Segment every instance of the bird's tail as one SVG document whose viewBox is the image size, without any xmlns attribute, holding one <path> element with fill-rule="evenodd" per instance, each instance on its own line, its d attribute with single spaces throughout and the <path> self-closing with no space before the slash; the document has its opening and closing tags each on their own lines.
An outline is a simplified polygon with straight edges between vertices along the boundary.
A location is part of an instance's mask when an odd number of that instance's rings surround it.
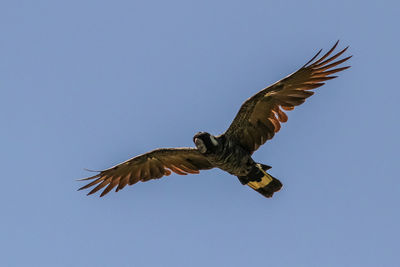
<svg viewBox="0 0 400 267">
<path fill-rule="evenodd" d="M 280 190 L 282 186 L 282 183 L 271 175 L 265 171 L 272 167 L 266 165 L 257 163 L 246 177 L 238 177 L 242 184 L 246 184 L 250 187 L 264 196 L 268 198 L 272 197 L 274 193 Z"/>
</svg>

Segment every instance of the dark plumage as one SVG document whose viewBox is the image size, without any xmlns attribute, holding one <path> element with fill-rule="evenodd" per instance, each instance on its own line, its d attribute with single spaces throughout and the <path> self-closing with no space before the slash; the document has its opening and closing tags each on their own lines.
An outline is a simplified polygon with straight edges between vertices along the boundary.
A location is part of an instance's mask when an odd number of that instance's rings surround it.
<svg viewBox="0 0 400 267">
<path fill-rule="evenodd" d="M 88 194 L 92 194 L 105 187 L 100 196 L 105 195 L 114 188 L 118 191 L 128 185 L 132 185 L 139 181 L 146 181 L 160 178 L 173 172 L 182 175 L 199 173 L 199 170 L 204 170 L 216 167 L 238 177 L 241 183 L 249 186 L 266 197 L 272 197 L 273 193 L 280 190 L 282 186 L 281 182 L 266 172 L 271 167 L 255 162 L 251 156 L 256 150 L 279 131 L 282 123 L 286 122 L 288 118 L 284 111 L 288 111 L 301 104 L 315 92 L 309 91 L 319 87 L 326 81 L 338 77 L 330 75 L 349 68 L 349 66 L 334 68 L 349 59 L 351 56 L 336 60 L 340 56 L 346 51 L 347 47 L 335 54 L 331 55 L 337 46 L 338 42 L 324 55 L 316 60 L 321 50 L 300 69 L 257 93 L 244 102 L 232 123 L 225 133 L 215 137 L 205 132 L 199 132 L 192 138 L 197 148 L 179 148 L 157 149 L 131 159 L 106 170 L 100 172 L 96 175 L 80 180 L 94 180 L 78 190 L 95 186 Z"/>
</svg>

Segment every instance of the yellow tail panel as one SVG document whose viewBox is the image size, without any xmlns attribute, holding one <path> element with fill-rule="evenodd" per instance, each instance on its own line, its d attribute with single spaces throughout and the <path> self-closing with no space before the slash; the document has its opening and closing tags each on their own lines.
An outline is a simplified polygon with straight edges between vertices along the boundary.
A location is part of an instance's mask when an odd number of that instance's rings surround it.
<svg viewBox="0 0 400 267">
<path fill-rule="evenodd" d="M 273 181 L 273 178 L 267 173 L 263 170 L 260 164 L 256 164 L 257 168 L 261 170 L 259 171 L 262 171 L 264 175 L 261 179 L 261 181 L 252 181 L 247 183 L 250 187 L 256 190 L 260 188 L 262 188 L 266 186 Z"/>
</svg>

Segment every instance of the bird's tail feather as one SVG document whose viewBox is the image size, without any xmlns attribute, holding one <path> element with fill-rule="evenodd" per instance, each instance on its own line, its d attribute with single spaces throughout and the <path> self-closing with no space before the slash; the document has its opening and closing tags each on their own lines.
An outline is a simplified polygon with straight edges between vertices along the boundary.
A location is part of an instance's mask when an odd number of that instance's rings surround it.
<svg viewBox="0 0 400 267">
<path fill-rule="evenodd" d="M 251 171 L 247 177 L 247 182 L 246 184 L 250 187 L 264 196 L 268 198 L 272 197 L 274 193 L 280 190 L 283 184 L 277 179 L 265 171 L 272 167 L 262 164 L 256 164 L 254 171 Z M 244 177 L 240 177 L 239 179 L 242 183 Z"/>
</svg>

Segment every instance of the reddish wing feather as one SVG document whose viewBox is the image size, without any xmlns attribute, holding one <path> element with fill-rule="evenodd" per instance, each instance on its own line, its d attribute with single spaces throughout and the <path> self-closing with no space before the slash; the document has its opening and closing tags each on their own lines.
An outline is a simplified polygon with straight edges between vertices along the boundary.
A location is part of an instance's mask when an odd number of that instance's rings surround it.
<svg viewBox="0 0 400 267">
<path fill-rule="evenodd" d="M 109 169 L 103 171 L 91 177 L 85 178 L 79 180 L 95 180 L 82 187 L 78 190 L 82 190 L 97 185 L 87 194 L 90 195 L 106 187 L 101 194 L 100 198 L 116 187 L 116 192 L 122 189 L 127 185 L 132 185 L 139 181 L 147 181 L 151 179 L 155 179 L 160 178 L 165 175 L 170 175 L 172 171 L 180 175 L 195 174 L 200 172 L 198 171 L 213 168 L 205 156 L 204 156 L 194 148 L 176 148 L 172 149 L 158 149 L 133 158 Z"/>
<path fill-rule="evenodd" d="M 347 47 L 331 56 L 332 52 L 336 49 L 338 43 L 337 41 L 330 50 L 318 59 L 315 60 L 323 50 L 321 50 L 299 70 L 270 86 L 262 90 L 247 100 L 242 106 L 231 125 L 225 133 L 228 136 L 235 139 L 245 147 L 252 153 L 268 140 L 273 138 L 274 134 L 280 130 L 280 122 L 286 122 L 288 118 L 284 111 L 293 110 L 295 106 L 302 104 L 313 92 L 309 91 L 317 88 L 325 84 L 325 81 L 336 78 L 338 76 L 328 76 L 349 68 L 349 66 L 332 69 L 334 67 L 348 60 L 351 56 L 335 61 L 339 57 L 349 48 Z M 259 130 L 256 134 L 251 134 L 250 128 Z"/>
</svg>

